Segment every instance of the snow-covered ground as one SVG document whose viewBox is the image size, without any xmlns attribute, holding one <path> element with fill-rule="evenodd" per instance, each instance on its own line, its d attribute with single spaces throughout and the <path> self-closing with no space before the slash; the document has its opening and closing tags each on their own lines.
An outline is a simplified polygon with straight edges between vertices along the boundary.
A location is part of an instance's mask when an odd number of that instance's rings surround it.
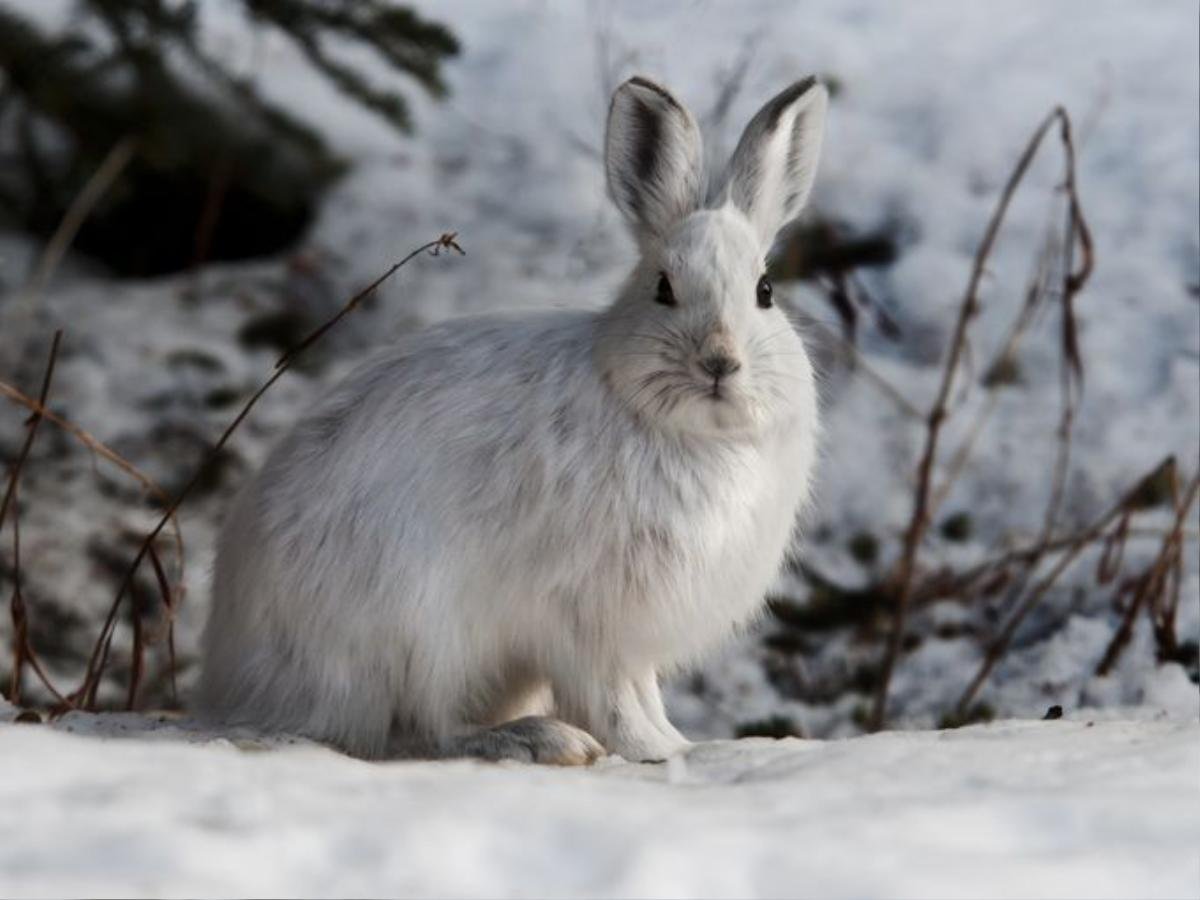
<svg viewBox="0 0 1200 900">
<path fill-rule="evenodd" d="M 943 732 L 898 732 L 834 741 L 748 739 L 701 744 L 663 765 L 634 765 L 607 759 L 587 771 L 472 763 L 363 763 L 315 746 L 215 735 L 139 717 L 70 715 L 56 727 L 0 724 L 0 896 L 79 896 L 814 897 L 1195 897 L 1200 891 L 1200 724 L 1158 721 L 1007 722 Z"/>
</svg>

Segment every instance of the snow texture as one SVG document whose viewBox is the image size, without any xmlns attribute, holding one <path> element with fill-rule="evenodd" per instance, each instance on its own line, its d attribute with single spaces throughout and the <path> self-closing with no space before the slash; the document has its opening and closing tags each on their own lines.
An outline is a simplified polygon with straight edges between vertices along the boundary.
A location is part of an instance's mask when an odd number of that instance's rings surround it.
<svg viewBox="0 0 1200 900">
<path fill-rule="evenodd" d="M 632 765 L 610 758 L 585 771 L 474 762 L 363 763 L 314 745 L 203 733 L 183 721 L 165 722 L 139 716 L 71 714 L 55 726 L 0 725 L 0 871 L 0 896 L 152 896 L 741 897 L 1195 897 L 1200 890 L 1200 724 L 1102 721 L 1008 722 L 944 732 L 898 732 L 834 741 L 748 739 L 701 744 L 663 765 Z"/>
</svg>

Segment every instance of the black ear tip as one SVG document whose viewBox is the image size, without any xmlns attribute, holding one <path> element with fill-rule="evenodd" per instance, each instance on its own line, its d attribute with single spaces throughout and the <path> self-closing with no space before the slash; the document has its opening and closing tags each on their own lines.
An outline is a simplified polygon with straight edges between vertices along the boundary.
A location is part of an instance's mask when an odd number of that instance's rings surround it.
<svg viewBox="0 0 1200 900">
<path fill-rule="evenodd" d="M 642 75 L 633 75 L 624 83 L 630 85 L 645 88 L 656 91 L 663 90 L 662 86 L 652 79 Z"/>
<path fill-rule="evenodd" d="M 785 111 L 807 94 L 827 96 L 827 92 L 823 83 L 814 75 L 810 75 L 793 83 L 778 94 L 767 103 L 762 112 L 769 128 L 774 128 Z"/>
<path fill-rule="evenodd" d="M 650 78 L 640 75 L 635 75 L 628 79 L 619 86 L 616 93 L 628 90 L 636 90 L 647 91 L 655 95 L 670 106 L 679 109 L 680 105 L 673 95 L 663 86 Z"/>
<path fill-rule="evenodd" d="M 803 80 L 808 83 L 801 95 L 810 94 L 819 101 L 823 100 L 827 101 L 830 96 L 830 90 L 825 81 L 818 77 L 814 76 L 810 76 Z"/>
<path fill-rule="evenodd" d="M 825 90 L 824 85 L 815 75 L 809 75 L 795 82 L 781 93 L 781 97 L 786 96 L 789 102 L 794 102 L 815 89 L 818 92 Z"/>
</svg>

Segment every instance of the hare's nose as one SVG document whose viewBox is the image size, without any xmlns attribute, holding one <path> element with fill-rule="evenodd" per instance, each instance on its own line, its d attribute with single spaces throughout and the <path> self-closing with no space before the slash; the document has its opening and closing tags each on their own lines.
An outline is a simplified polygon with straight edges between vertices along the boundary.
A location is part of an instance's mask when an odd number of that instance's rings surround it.
<svg viewBox="0 0 1200 900">
<path fill-rule="evenodd" d="M 737 372 L 741 367 L 741 363 L 726 354 L 713 354 L 700 359 L 699 366 L 707 374 L 715 379 L 719 379 Z"/>
</svg>

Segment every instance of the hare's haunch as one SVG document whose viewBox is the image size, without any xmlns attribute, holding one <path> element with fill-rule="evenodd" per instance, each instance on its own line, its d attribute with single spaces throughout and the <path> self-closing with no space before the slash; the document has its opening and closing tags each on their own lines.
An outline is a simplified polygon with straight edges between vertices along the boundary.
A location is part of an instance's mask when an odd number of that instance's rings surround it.
<svg viewBox="0 0 1200 900">
<path fill-rule="evenodd" d="M 615 301 L 603 312 L 467 318 L 425 330 L 373 357 L 313 408 L 278 446 L 230 509 L 219 541 L 200 695 L 201 710 L 222 721 L 309 735 L 359 755 L 469 755 L 568 764 L 589 762 L 607 750 L 632 760 L 662 759 L 687 743 L 664 715 L 658 676 L 691 661 L 754 616 L 781 562 L 808 488 L 818 428 L 815 389 L 803 343 L 774 300 L 764 263 L 777 231 L 800 213 L 815 175 L 826 103 L 825 88 L 809 78 L 778 94 L 749 122 L 724 176 L 706 197 L 699 131 L 690 113 L 667 90 L 641 77 L 618 87 L 608 117 L 606 163 L 610 193 L 637 238 L 641 257 Z"/>
</svg>

